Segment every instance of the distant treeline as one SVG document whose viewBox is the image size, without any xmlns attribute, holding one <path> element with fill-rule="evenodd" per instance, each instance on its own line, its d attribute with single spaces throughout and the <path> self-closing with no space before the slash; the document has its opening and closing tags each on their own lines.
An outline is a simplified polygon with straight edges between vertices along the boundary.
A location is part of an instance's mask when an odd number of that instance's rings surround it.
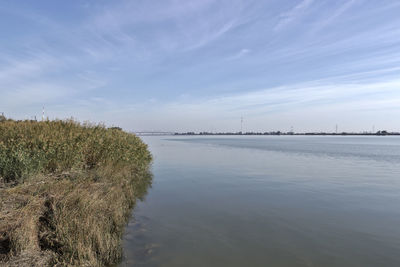
<svg viewBox="0 0 400 267">
<path fill-rule="evenodd" d="M 211 132 L 191 132 L 179 133 L 175 133 L 175 135 L 320 135 L 341 136 L 345 135 L 354 136 L 381 136 L 396 135 L 400 135 L 400 132 L 389 132 L 385 130 L 381 131 L 378 131 L 374 133 L 370 132 L 371 133 L 362 132 L 364 133 L 344 132 L 337 133 L 327 132 L 308 132 L 304 133 L 286 132 L 277 131 L 269 132 L 219 132 L 215 133 Z"/>
</svg>

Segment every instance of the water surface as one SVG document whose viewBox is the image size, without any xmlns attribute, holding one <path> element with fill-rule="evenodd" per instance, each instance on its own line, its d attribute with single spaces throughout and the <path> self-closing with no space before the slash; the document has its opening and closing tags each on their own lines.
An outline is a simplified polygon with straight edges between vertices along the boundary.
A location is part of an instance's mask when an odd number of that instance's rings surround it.
<svg viewBox="0 0 400 267">
<path fill-rule="evenodd" d="M 189 137 L 143 137 L 154 155 L 153 174 L 153 185 L 144 201 L 139 203 L 127 228 L 124 240 L 124 259 L 121 266 L 328 266 L 400 266 L 400 138 L 385 136 L 378 137 L 358 136 L 227 136 Z"/>
</svg>

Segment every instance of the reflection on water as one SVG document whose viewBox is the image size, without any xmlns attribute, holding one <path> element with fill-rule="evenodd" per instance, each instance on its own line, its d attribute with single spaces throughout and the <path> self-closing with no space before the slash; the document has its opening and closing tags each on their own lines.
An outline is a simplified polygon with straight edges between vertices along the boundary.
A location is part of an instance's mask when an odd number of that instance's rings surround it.
<svg viewBox="0 0 400 267">
<path fill-rule="evenodd" d="M 143 140 L 148 143 L 154 156 L 153 175 L 153 185 L 144 201 L 138 204 L 124 238 L 124 259 L 121 266 L 350 266 L 400 266 L 400 137 L 328 137 L 284 136 L 182 137 L 147 137 Z"/>
<path fill-rule="evenodd" d="M 134 185 L 134 194 L 137 199 L 138 200 L 143 201 L 148 192 L 152 185 L 153 179 L 153 175 L 151 171 L 146 166 L 146 170 L 138 170 L 136 174 L 137 176 L 134 180 L 135 184 Z"/>
</svg>

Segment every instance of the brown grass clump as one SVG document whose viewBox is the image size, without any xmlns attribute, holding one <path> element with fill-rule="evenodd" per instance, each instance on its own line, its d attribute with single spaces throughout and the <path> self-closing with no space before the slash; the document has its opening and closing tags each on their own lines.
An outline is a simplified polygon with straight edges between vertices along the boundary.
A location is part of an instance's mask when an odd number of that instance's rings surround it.
<svg viewBox="0 0 400 267">
<path fill-rule="evenodd" d="M 146 145 L 137 137 L 117 129 L 108 129 L 103 126 L 82 124 L 72 121 L 51 121 L 39 122 L 2 120 L 0 124 L 0 264 L 11 266 L 106 266 L 117 262 L 121 257 L 120 241 L 124 227 L 137 198 L 143 197 L 151 183 L 149 168 L 151 157 Z"/>
</svg>

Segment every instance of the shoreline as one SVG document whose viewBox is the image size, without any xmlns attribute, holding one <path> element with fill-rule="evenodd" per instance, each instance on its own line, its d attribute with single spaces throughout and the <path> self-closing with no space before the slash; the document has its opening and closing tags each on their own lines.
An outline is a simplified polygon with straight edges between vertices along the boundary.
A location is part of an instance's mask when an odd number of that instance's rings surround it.
<svg viewBox="0 0 400 267">
<path fill-rule="evenodd" d="M 384 133 L 380 134 L 374 133 L 164 133 L 166 134 L 158 133 L 153 134 L 151 133 L 142 134 L 140 133 L 136 135 L 140 136 L 400 136 L 400 133 L 394 132 L 395 133 L 388 132 L 390 133 Z"/>
</svg>

